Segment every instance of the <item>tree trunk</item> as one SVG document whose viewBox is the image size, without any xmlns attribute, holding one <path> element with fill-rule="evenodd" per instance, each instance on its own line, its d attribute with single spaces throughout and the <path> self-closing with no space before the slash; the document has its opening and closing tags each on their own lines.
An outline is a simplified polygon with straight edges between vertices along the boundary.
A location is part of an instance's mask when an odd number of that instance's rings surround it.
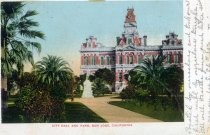
<svg viewBox="0 0 210 135">
<path fill-rule="evenodd" d="M 1 99 L 2 97 L 1 102 L 2 107 L 3 111 L 5 109 L 7 109 L 6 101 L 7 99 L 7 95 L 8 97 L 7 92 L 7 77 L 5 77 L 1 76 Z"/>
<path fill-rule="evenodd" d="M 1 91 L 3 88 L 6 92 L 7 90 L 7 77 L 4 76 L 3 78 L 1 75 Z"/>
<path fill-rule="evenodd" d="M 71 93 L 71 102 L 75 101 L 74 100 L 74 95 L 75 83 L 76 83 L 74 79 L 74 76 L 72 81 L 71 79 L 72 86 L 71 84 L 72 88 Z"/>
</svg>

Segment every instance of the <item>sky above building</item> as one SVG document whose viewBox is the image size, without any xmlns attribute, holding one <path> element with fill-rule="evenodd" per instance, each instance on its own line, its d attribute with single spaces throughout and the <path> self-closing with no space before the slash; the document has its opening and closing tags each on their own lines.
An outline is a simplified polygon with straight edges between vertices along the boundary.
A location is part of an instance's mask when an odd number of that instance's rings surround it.
<svg viewBox="0 0 210 135">
<path fill-rule="evenodd" d="M 148 45 L 160 45 L 166 34 L 170 32 L 174 32 L 178 34 L 181 39 L 183 35 L 183 12 L 182 1 L 168 0 L 170 1 L 133 1 L 127 2 L 123 1 L 107 2 L 73 2 L 69 1 L 57 2 L 40 2 L 26 2 L 25 10 L 36 10 L 39 14 L 32 19 L 38 21 L 40 25 L 38 29 L 42 31 L 46 36 L 46 40 L 38 40 L 42 45 L 42 51 L 40 54 L 34 53 L 35 62 L 41 60 L 42 57 L 49 55 L 54 55 L 59 56 L 65 59 L 73 70 L 75 74 L 79 75 L 80 65 L 80 55 L 79 51 L 83 42 L 85 42 L 85 39 L 91 35 L 96 37 L 100 43 L 106 46 L 110 46 L 114 47 L 116 44 L 116 37 L 121 35 L 124 29 L 123 28 L 126 12 L 127 14 L 127 8 L 134 8 L 134 12 L 136 16 L 138 30 L 140 37 L 147 34 L 148 41 Z M 26 71 L 30 71 L 32 67 L 28 64 L 26 64 Z"/>
</svg>

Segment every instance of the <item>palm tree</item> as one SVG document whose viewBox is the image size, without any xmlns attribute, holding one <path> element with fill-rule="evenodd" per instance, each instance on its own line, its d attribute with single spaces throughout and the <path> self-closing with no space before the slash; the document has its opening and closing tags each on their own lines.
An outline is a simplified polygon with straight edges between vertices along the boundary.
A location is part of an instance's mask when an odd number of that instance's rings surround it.
<svg viewBox="0 0 210 135">
<path fill-rule="evenodd" d="M 37 62 L 34 67 L 34 72 L 38 78 L 39 81 L 47 85 L 49 89 L 53 88 L 60 84 L 66 86 L 66 84 L 69 84 L 73 79 L 73 73 L 71 69 L 69 67 L 68 63 L 65 61 L 60 57 L 59 57 L 48 55 L 47 57 L 43 57 L 42 60 Z"/>
<path fill-rule="evenodd" d="M 7 75 L 11 73 L 13 69 L 14 68 L 18 69 L 20 72 L 23 71 L 24 63 L 28 61 L 32 64 L 33 64 L 33 55 L 32 48 L 37 49 L 38 53 L 39 52 L 41 51 L 41 47 L 40 43 L 32 41 L 30 40 L 33 39 L 38 39 L 36 38 L 44 39 L 44 34 L 40 31 L 35 30 L 34 27 L 37 27 L 39 24 L 30 18 L 38 14 L 36 11 L 32 10 L 28 10 L 28 11 L 24 13 L 23 8 L 26 5 L 21 2 L 2 2 L 1 5 L 1 65 L 2 88 L 8 89 L 7 88 Z"/>
<path fill-rule="evenodd" d="M 180 96 L 180 91 L 181 85 L 183 82 L 183 70 L 175 65 L 164 67 L 163 62 L 166 57 L 162 55 L 162 52 L 161 54 L 155 57 L 154 56 L 150 59 L 148 58 L 143 61 L 140 65 L 141 66 L 136 67 L 134 70 L 136 74 L 134 75 L 132 79 L 136 79 L 135 80 L 137 86 L 142 88 L 148 90 L 153 98 L 154 98 L 160 94 L 163 94 L 168 93 L 169 95 L 174 97 L 182 114 L 183 117 L 183 105 L 182 100 Z"/>
<path fill-rule="evenodd" d="M 65 108 L 64 103 L 66 96 L 66 90 L 70 89 L 70 86 L 72 91 L 73 89 L 74 78 L 72 70 L 67 66 L 69 66 L 67 62 L 65 61 L 60 57 L 59 57 L 48 55 L 47 57 L 43 57 L 42 60 L 37 62 L 34 67 L 33 71 L 37 77 L 38 81 L 43 84 L 47 86 L 47 90 L 50 92 L 51 100 L 53 103 L 52 109 L 53 117 L 61 118 L 62 114 L 63 113 Z"/>
<path fill-rule="evenodd" d="M 163 79 L 165 75 L 164 72 L 163 62 L 165 58 L 164 56 L 160 55 L 159 55 L 155 57 L 153 56 L 150 60 L 150 58 L 145 59 L 139 66 L 134 69 L 135 72 L 136 70 L 136 74 L 135 77 L 138 84 L 139 85 L 145 89 L 150 90 L 150 92 L 153 97 L 157 95 L 159 93 L 164 89 L 165 83 Z M 162 82 L 161 84 L 158 82 Z"/>
</svg>

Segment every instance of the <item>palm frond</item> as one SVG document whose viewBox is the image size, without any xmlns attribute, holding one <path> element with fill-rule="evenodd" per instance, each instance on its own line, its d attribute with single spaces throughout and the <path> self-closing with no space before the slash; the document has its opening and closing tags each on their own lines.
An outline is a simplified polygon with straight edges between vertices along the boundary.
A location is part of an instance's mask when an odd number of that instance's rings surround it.
<svg viewBox="0 0 210 135">
<path fill-rule="evenodd" d="M 1 8 L 2 16 L 4 16 L 9 19 L 14 19 L 19 15 L 22 13 L 23 9 L 22 9 L 25 4 L 24 4 L 21 2 L 2 2 L 1 4 Z"/>
<path fill-rule="evenodd" d="M 44 39 L 45 37 L 43 33 L 41 31 L 29 30 L 23 29 L 25 30 L 21 30 L 19 31 L 20 35 L 24 36 L 22 37 L 31 38 L 39 38 Z"/>
<path fill-rule="evenodd" d="M 31 49 L 36 49 L 38 52 L 39 54 L 41 51 L 41 44 L 37 42 L 33 42 L 27 41 L 25 43 L 26 46 L 33 48 Z"/>
<path fill-rule="evenodd" d="M 19 19 L 24 20 L 22 19 L 27 19 L 27 17 L 30 17 L 38 14 L 38 12 L 34 10 L 29 10 Z"/>
<path fill-rule="evenodd" d="M 30 28 L 34 27 L 39 26 L 39 23 L 32 20 L 26 19 L 27 20 L 23 20 L 19 22 L 18 21 L 17 28 L 20 30 L 28 30 Z"/>
<path fill-rule="evenodd" d="M 66 85 L 66 82 L 70 81 L 73 75 L 72 70 L 68 67 L 68 63 L 65 61 L 60 57 L 59 57 L 48 55 L 47 57 L 43 57 L 41 61 L 38 61 L 34 67 L 34 72 L 39 76 L 39 80 L 43 82 L 44 83 L 48 84 L 50 86 L 54 85 L 56 83 L 60 83 L 64 85 Z"/>
<path fill-rule="evenodd" d="M 31 29 L 39 25 L 38 22 L 33 21 L 30 17 L 31 17 L 38 14 L 35 10 L 30 10 L 24 13 L 24 8 L 22 8 L 26 5 L 21 2 L 2 2 L 1 5 L 1 30 L 2 28 L 1 35 L 2 35 L 1 46 L 4 51 L 4 68 L 9 68 L 4 70 L 6 72 L 5 73 L 10 71 L 11 72 L 12 67 L 20 67 L 20 63 L 24 62 L 25 61 L 29 61 L 33 64 L 33 59 L 31 49 L 24 43 L 27 41 L 34 38 L 39 38 L 44 39 L 44 34 L 40 31 L 38 31 L 34 29 Z M 30 47 L 35 48 L 39 53 L 41 50 L 41 46 L 39 43 L 30 41 Z M 19 36 L 23 36 L 20 39 Z"/>
</svg>

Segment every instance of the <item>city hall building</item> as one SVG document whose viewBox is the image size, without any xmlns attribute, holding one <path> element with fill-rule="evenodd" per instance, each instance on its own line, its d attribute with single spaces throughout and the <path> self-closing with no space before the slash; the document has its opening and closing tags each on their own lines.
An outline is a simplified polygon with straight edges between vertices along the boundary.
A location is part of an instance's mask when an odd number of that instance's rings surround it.
<svg viewBox="0 0 210 135">
<path fill-rule="evenodd" d="M 162 40 L 162 44 L 158 45 L 147 45 L 147 35 L 142 35 L 144 36 L 139 35 L 137 28 L 137 24 L 134 13 L 134 9 L 127 9 L 127 14 L 125 18 L 124 27 L 124 31 L 121 36 L 116 38 L 116 47 L 107 47 L 98 42 L 96 37 L 92 36 L 86 39 L 86 42 L 82 44 L 80 52 L 81 56 L 81 61 L 80 74 L 88 74 L 86 75 L 94 74 L 97 69 L 103 68 L 107 68 L 115 72 L 115 92 L 120 93 L 126 85 L 126 81 L 124 77 L 125 74 L 128 74 L 129 71 L 140 64 L 144 59 L 149 57 L 158 55 L 161 51 L 167 56 L 166 60 L 165 65 L 175 64 L 182 67 L 183 61 L 183 49 L 182 40 L 177 38 L 179 36 L 172 32 L 167 35 L 165 39 Z"/>
</svg>

